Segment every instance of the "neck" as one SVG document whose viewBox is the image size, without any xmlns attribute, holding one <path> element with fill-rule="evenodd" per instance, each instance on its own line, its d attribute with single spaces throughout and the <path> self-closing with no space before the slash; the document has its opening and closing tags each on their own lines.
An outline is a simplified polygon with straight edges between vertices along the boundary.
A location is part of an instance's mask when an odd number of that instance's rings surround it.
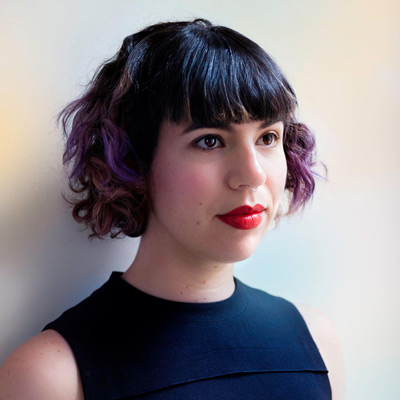
<svg viewBox="0 0 400 400">
<path fill-rule="evenodd" d="M 169 300 L 185 302 L 214 302 L 224 300 L 233 294 L 235 287 L 233 277 L 233 263 L 218 263 L 200 259 L 173 248 L 162 241 L 155 238 L 143 235 L 134 261 L 122 278 L 140 290 L 151 295 Z"/>
</svg>

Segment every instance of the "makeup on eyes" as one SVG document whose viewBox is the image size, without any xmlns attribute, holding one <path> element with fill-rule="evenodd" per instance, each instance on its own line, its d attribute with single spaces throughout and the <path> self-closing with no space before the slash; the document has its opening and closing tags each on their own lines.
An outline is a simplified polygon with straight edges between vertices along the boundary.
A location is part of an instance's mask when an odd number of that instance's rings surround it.
<svg viewBox="0 0 400 400">
<path fill-rule="evenodd" d="M 225 146 L 224 140 L 218 135 L 210 133 L 211 134 L 206 134 L 201 136 L 193 141 L 192 144 L 194 148 L 197 148 L 203 151 L 213 150 Z M 257 139 L 256 143 L 269 148 L 273 148 L 278 144 L 281 139 L 280 135 L 275 131 L 269 130 L 268 132 L 262 133 L 258 139 Z M 273 136 L 273 143 L 271 144 L 265 143 L 264 139 L 268 136 Z"/>
</svg>

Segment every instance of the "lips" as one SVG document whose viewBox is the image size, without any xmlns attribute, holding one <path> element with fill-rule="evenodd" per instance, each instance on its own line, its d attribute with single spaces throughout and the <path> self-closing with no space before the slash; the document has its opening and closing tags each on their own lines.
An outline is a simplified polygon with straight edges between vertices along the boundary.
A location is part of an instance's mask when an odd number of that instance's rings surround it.
<svg viewBox="0 0 400 400">
<path fill-rule="evenodd" d="M 225 214 L 217 216 L 221 221 L 237 229 L 247 230 L 256 228 L 262 221 L 262 213 L 265 209 L 265 207 L 259 204 L 252 207 L 247 205 L 241 206 Z"/>
</svg>

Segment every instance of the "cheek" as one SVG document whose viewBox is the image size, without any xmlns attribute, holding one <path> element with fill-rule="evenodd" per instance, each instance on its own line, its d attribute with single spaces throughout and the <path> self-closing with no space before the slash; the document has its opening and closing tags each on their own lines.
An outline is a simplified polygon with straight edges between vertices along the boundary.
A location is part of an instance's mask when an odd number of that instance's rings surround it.
<svg viewBox="0 0 400 400">
<path fill-rule="evenodd" d="M 152 176 L 154 190 L 152 191 L 154 195 L 153 199 L 159 204 L 166 201 L 178 205 L 184 204 L 186 208 L 198 205 L 204 202 L 205 195 L 211 192 L 215 179 L 211 171 L 206 168 L 202 168 L 199 166 L 182 163 L 176 164 L 172 162 L 167 162 L 163 163 L 156 163 Z M 163 164 L 163 168 L 159 166 Z"/>
<path fill-rule="evenodd" d="M 285 157 L 276 160 L 276 161 L 271 167 L 269 177 L 269 188 L 272 198 L 271 197 L 272 204 L 271 215 L 271 219 L 274 219 L 277 213 L 282 201 L 283 195 L 285 190 L 287 173 L 287 165 Z"/>
<path fill-rule="evenodd" d="M 287 177 L 287 167 L 286 158 L 283 158 L 283 159 L 280 165 L 279 172 L 279 180 L 281 191 L 282 193 L 285 189 Z"/>
<path fill-rule="evenodd" d="M 274 197 L 280 197 L 285 189 L 287 174 L 287 166 L 286 159 L 283 153 L 280 157 L 275 159 L 270 165 L 269 171 L 269 175 L 270 189 L 274 195 Z"/>
</svg>

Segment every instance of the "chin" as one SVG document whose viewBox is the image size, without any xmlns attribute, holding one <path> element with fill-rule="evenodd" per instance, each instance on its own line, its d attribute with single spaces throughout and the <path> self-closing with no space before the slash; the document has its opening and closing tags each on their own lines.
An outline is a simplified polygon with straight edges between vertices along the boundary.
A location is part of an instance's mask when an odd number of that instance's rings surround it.
<svg viewBox="0 0 400 400">
<path fill-rule="evenodd" d="M 223 247 L 224 251 L 214 255 L 213 261 L 221 263 L 233 263 L 242 261 L 248 259 L 256 250 L 260 242 L 261 241 L 257 241 L 257 243 L 246 244 L 238 244 L 235 246 L 228 246 Z"/>
<path fill-rule="evenodd" d="M 217 263 L 224 264 L 232 264 L 243 261 L 249 258 L 253 253 L 249 253 L 247 254 L 233 255 L 220 257 L 219 259 L 214 259 L 213 261 Z"/>
</svg>

